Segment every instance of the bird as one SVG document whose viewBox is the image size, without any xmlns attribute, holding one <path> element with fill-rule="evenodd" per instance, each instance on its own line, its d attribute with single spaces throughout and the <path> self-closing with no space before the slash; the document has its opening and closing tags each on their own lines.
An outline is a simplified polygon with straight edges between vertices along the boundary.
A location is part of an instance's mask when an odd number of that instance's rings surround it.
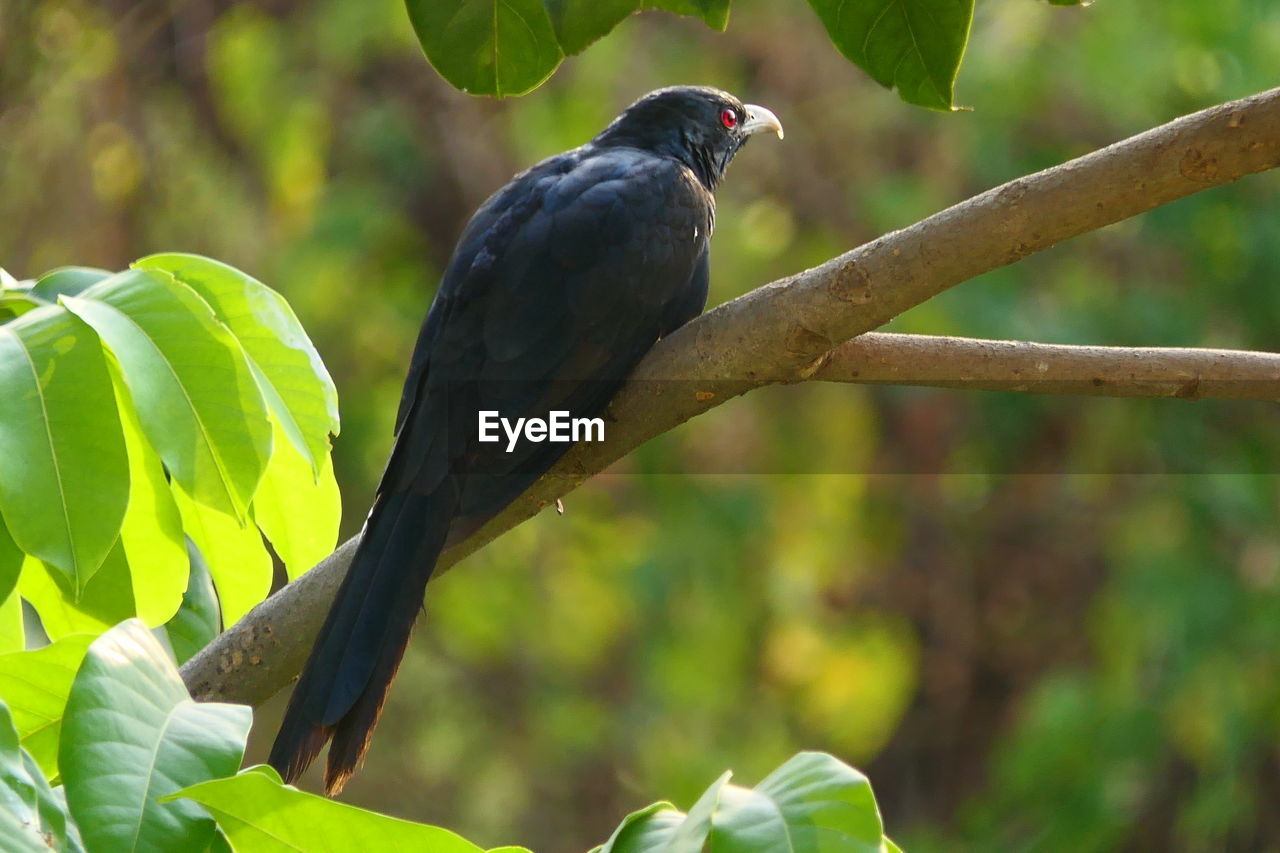
<svg viewBox="0 0 1280 853">
<path fill-rule="evenodd" d="M 600 416 L 621 384 L 650 347 L 705 310 L 709 279 L 708 249 L 715 223 L 715 191 L 735 155 L 753 135 L 784 132 L 774 112 L 709 86 L 674 86 L 653 91 L 631 104 L 588 143 L 546 159 L 520 173 L 485 201 L 464 227 L 417 338 L 397 414 L 393 447 L 350 565 L 304 666 L 270 752 L 269 762 L 288 783 L 297 780 L 330 740 L 323 785 L 327 796 L 338 795 L 364 758 L 441 552 L 478 529 L 546 472 L 573 444 L 566 441 L 483 441 L 479 413 L 495 413 L 512 420 L 569 411 L 575 417 Z"/>
</svg>

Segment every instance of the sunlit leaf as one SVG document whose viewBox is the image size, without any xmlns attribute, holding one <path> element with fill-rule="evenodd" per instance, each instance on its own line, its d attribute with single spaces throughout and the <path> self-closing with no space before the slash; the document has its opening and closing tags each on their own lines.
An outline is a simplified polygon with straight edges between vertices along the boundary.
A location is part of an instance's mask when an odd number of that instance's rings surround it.
<svg viewBox="0 0 1280 853">
<path fill-rule="evenodd" d="M 22 651 L 25 647 L 25 631 L 24 616 L 21 598 L 15 590 L 0 602 L 0 653 L 6 653 L 16 651 Z"/>
<path fill-rule="evenodd" d="M 254 518 L 283 562 L 291 579 L 296 578 L 332 552 L 337 543 L 341 513 L 341 498 L 328 455 L 323 456 L 319 479 L 314 476 L 310 466 L 294 446 L 277 435 L 274 452 L 254 500 L 252 509 Z"/>
<path fill-rule="evenodd" d="M 226 264 L 196 255 L 172 253 L 145 257 L 134 264 L 137 268 L 165 270 L 197 292 L 211 306 L 219 320 L 235 334 L 254 368 L 270 410 L 278 418 L 289 440 L 302 452 L 317 474 L 330 449 L 329 436 L 340 429 L 336 387 L 314 346 L 284 298 L 254 278 Z"/>
<path fill-rule="evenodd" d="M 213 316 L 211 309 L 193 290 L 160 271 L 128 270 L 100 282 L 76 297 L 65 297 L 63 303 L 95 329 L 117 358 L 147 437 L 175 481 L 202 502 L 243 517 L 271 452 L 271 432 L 266 405 L 238 342 Z"/>
<path fill-rule="evenodd" d="M 870 784 L 863 774 L 825 753 L 804 752 L 790 759 L 756 786 L 755 790 L 775 803 L 790 829 L 793 846 L 797 852 L 831 849 L 830 845 L 841 844 L 840 850 L 879 851 L 883 836 L 883 826 Z"/>
<path fill-rule="evenodd" d="M 725 772 L 703 793 L 690 809 L 685 819 L 672 836 L 669 846 L 670 853 L 701 853 L 708 844 L 718 806 L 731 777 L 732 772 Z"/>
<path fill-rule="evenodd" d="M 0 400 L 4 400 L 4 417 L 0 419 L 0 513 L 13 539 L 22 550 L 55 566 L 79 590 L 91 578 L 117 539 L 128 498 L 128 471 L 124 442 L 103 352 L 91 330 L 60 307 L 50 306 L 32 311 L 0 327 Z"/>
<path fill-rule="evenodd" d="M 0 324 L 38 308 L 49 304 L 26 293 L 5 293 L 0 295 Z"/>
<path fill-rule="evenodd" d="M 35 608 L 45 633 L 54 640 L 76 633 L 100 634 L 116 623 L 135 615 L 135 606 L 128 566 L 121 548 L 116 546 L 76 601 L 63 577 L 40 561 L 29 557 L 25 561 L 18 587 L 19 593 Z"/>
<path fill-rule="evenodd" d="M 8 706 L 23 746 L 37 763 L 46 777 L 52 779 L 57 773 L 58 743 L 65 706 L 75 674 L 94 635 L 87 634 L 74 634 L 40 649 L 0 654 L 0 695 Z"/>
<path fill-rule="evenodd" d="M 4 523 L 0 519 L 0 600 L 6 599 L 15 588 L 21 571 L 24 555 L 13 541 Z"/>
<path fill-rule="evenodd" d="M 590 853 L 621 853 L 625 851 L 650 851 L 665 850 L 671 842 L 677 830 L 685 820 L 685 815 L 668 802 L 658 802 L 628 815 L 621 823 L 607 842 L 593 849 Z"/>
<path fill-rule="evenodd" d="M 410 20 L 429 61 L 450 84 L 465 92 L 478 95 L 519 95 L 534 89 L 551 75 L 563 57 L 550 20 L 541 0 L 405 0 Z"/>
<path fill-rule="evenodd" d="M 235 848 L 269 853 L 291 851 L 298 853 L 356 850 L 371 848 L 386 850 L 428 850 L 432 853 L 481 853 L 481 848 L 442 828 L 413 823 L 361 809 L 285 786 L 272 768 L 259 766 L 244 771 L 235 776 L 195 784 L 174 795 L 199 802 L 213 814 Z"/>
<path fill-rule="evenodd" d="M 251 719 L 249 707 L 191 701 L 177 671 L 157 641 L 140 621 L 130 619 L 93 641 L 74 681 L 64 716 L 59 763 L 70 809 L 89 848 L 106 851 L 162 853 L 179 850 L 203 850 L 213 839 L 214 823 L 200 807 L 188 801 L 159 802 L 161 798 L 196 782 L 233 773 L 241 761 Z"/>
<path fill-rule="evenodd" d="M 974 7 L 973 0 L 889 0 L 869 2 L 858 0 L 809 0 L 838 49 L 884 87 L 897 88 L 902 99 L 910 103 L 941 110 L 952 110 L 954 84 L 968 38 Z"/>
<path fill-rule="evenodd" d="M 220 630 L 221 622 L 219 603 L 212 579 L 203 557 L 193 545 L 188 548 L 190 565 L 188 585 L 177 613 L 163 626 L 171 648 L 180 666 L 216 637 Z"/>
<path fill-rule="evenodd" d="M 901 853 L 883 834 L 879 812 L 867 780 L 859 773 L 826 753 L 801 753 L 782 765 L 753 790 L 729 784 L 731 773 L 725 773 L 706 790 L 685 816 L 668 803 L 658 803 L 628 816 L 607 842 L 592 853 L 700 853 L 711 850 L 733 853 Z"/>
<path fill-rule="evenodd" d="M 257 527 L 249 523 L 243 525 L 229 515 L 196 502 L 174 483 L 173 494 L 183 520 L 184 529 L 202 555 L 217 591 L 224 625 L 228 628 L 269 594 L 272 578 L 272 561 Z"/>
<path fill-rule="evenodd" d="M 128 456 L 131 484 L 129 501 L 120 535 L 120 544 L 127 560 L 136 615 L 152 626 L 163 624 L 176 612 L 187 584 L 188 560 L 180 515 L 171 493 L 160 459 L 146 439 L 121 378 L 113 368 L 112 372 Z"/>
<path fill-rule="evenodd" d="M 0 840 L 6 853 L 51 853 L 82 853 L 82 848 L 75 833 L 69 831 L 67 812 L 64 805 L 50 788 L 36 763 L 20 746 L 18 734 L 5 704 L 0 699 Z"/>
</svg>

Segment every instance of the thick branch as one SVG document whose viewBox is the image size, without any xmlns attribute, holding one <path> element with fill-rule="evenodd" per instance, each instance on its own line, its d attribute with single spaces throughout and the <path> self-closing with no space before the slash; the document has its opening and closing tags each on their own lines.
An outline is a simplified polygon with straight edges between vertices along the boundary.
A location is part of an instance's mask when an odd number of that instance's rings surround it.
<svg viewBox="0 0 1280 853">
<path fill-rule="evenodd" d="M 476 534 L 441 556 L 439 572 L 522 521 L 642 443 L 743 392 L 770 383 L 799 381 L 825 369 L 823 357 L 836 345 L 874 329 L 901 312 L 961 282 L 1061 242 L 1213 186 L 1280 165 L 1280 88 L 1193 114 L 1059 166 L 1005 184 L 809 270 L 762 287 L 706 313 L 654 347 L 611 407 L 615 422 L 606 442 L 575 447 L 556 468 Z M 182 668 L 185 681 L 197 698 L 260 703 L 297 674 L 349 559 L 350 541 L 309 573 L 260 605 Z"/>
</svg>

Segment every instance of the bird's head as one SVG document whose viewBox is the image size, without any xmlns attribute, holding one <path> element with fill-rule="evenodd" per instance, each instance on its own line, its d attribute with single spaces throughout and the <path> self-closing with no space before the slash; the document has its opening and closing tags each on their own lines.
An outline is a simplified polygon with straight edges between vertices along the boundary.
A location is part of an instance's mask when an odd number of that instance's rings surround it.
<svg viewBox="0 0 1280 853">
<path fill-rule="evenodd" d="M 596 139 L 596 144 L 634 147 L 677 158 L 690 167 L 708 189 L 714 189 L 733 157 L 752 135 L 772 131 L 783 138 L 783 127 L 773 112 L 761 106 L 743 103 L 731 94 L 711 87 L 679 86 L 656 90 L 640 98 L 615 119 Z"/>
</svg>

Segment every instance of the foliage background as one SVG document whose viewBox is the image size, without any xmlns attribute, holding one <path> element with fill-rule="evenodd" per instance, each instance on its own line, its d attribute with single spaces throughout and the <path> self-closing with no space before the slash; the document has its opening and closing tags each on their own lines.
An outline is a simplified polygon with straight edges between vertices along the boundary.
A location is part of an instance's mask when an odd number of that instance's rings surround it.
<svg viewBox="0 0 1280 853">
<path fill-rule="evenodd" d="M 519 843 L 541 850 L 581 849 L 603 838 L 627 811 L 662 796 L 686 806 L 727 765 L 749 784 L 800 748 L 828 749 L 869 772 L 891 829 L 906 850 L 1279 850 L 1280 572 L 1274 405 L 1053 398 L 815 386 L 760 391 L 665 436 L 571 496 L 566 517 L 543 514 L 437 582 L 365 771 L 347 789 L 350 802 L 450 827 L 482 844 Z M 957 91 L 974 112 L 943 115 L 906 107 L 843 60 L 800 0 L 737 0 L 725 35 L 692 20 L 651 12 L 630 19 L 525 100 L 481 101 L 450 90 L 423 61 L 400 0 L 131 3 L 38 0 L 0 5 L 0 261 L 20 278 L 69 262 L 116 268 L 153 250 L 201 251 L 249 271 L 288 296 L 336 377 L 345 421 L 334 456 L 346 503 L 346 532 L 357 529 L 387 449 L 404 366 L 422 315 L 465 216 L 518 168 L 587 139 L 633 97 L 670 82 L 708 82 L 774 108 L 788 128 L 786 143 L 753 143 L 721 190 L 711 301 L 717 303 L 1005 180 L 1072 157 L 1190 110 L 1272 86 L 1280 58 L 1280 9 L 1265 0 L 1055 7 L 1030 0 L 983 0 Z M 1273 348 L 1280 322 L 1280 227 L 1272 175 L 1174 204 L 969 283 L 899 318 L 895 329 L 1067 342 Z M 261 760 L 280 707 L 261 714 L 248 761 Z"/>
</svg>

